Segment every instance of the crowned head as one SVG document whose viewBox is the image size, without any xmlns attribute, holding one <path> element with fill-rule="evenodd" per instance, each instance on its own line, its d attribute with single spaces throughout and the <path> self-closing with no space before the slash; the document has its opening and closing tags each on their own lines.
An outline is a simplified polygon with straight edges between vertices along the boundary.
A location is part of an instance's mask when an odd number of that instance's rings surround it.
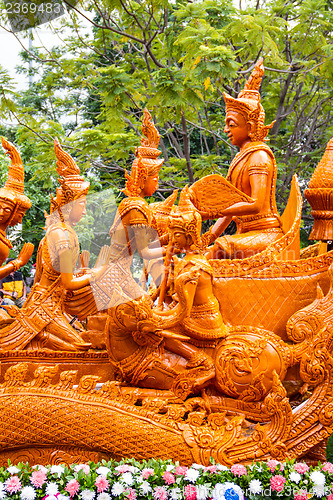
<svg viewBox="0 0 333 500">
<path fill-rule="evenodd" d="M 59 181 L 60 185 L 57 189 L 56 198 L 51 197 L 51 208 L 50 212 L 51 214 L 58 209 L 60 217 L 68 217 L 74 206 L 75 201 L 86 197 L 89 189 L 90 183 L 84 180 L 84 179 L 80 174 L 80 170 L 72 157 L 62 149 L 57 137 L 54 142 L 55 153 L 57 158 L 57 171 L 60 176 Z"/>
<path fill-rule="evenodd" d="M 11 214 L 6 220 L 7 225 L 13 226 L 21 222 L 25 213 L 31 206 L 31 202 L 28 197 L 24 195 L 24 167 L 19 153 L 13 144 L 6 140 L 5 138 L 1 137 L 2 146 L 6 150 L 5 154 L 9 156 L 11 160 L 11 164 L 9 166 L 8 177 L 4 187 L 0 189 L 0 196 L 1 204 L 7 207 L 7 212 Z"/>
<path fill-rule="evenodd" d="M 146 107 L 145 110 L 141 128 L 143 136 L 141 138 L 141 145 L 136 149 L 135 154 L 136 157 L 133 162 L 130 175 L 126 174 L 126 188 L 124 191 L 127 196 L 139 196 L 142 191 L 142 186 L 145 180 L 149 177 L 153 178 L 158 177 L 160 168 L 164 161 L 164 160 L 158 158 L 161 153 L 157 148 L 160 140 L 160 135 L 152 121 L 152 117 Z"/>
<path fill-rule="evenodd" d="M 252 142 L 261 141 L 265 140 L 269 130 L 274 125 L 265 126 L 265 113 L 260 101 L 261 100 L 259 91 L 264 72 L 263 59 L 260 59 L 256 64 L 250 76 L 245 85 L 244 89 L 239 93 L 237 98 L 233 98 L 228 93 L 223 93 L 224 97 L 226 109 L 226 115 L 235 113 L 239 113 L 243 117 L 249 128 L 249 137 Z"/>
<path fill-rule="evenodd" d="M 188 186 L 185 186 L 181 192 L 178 206 L 174 208 L 169 219 L 169 229 L 171 233 L 171 237 L 174 241 L 174 245 L 180 249 L 186 248 L 195 251 L 200 251 L 202 246 L 201 235 L 201 231 L 202 219 L 199 213 L 190 200 L 190 196 Z"/>
</svg>

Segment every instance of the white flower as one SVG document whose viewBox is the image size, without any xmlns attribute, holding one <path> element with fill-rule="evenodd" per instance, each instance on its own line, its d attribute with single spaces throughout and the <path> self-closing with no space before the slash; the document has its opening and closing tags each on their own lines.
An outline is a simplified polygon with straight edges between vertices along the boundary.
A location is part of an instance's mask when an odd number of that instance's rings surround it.
<svg viewBox="0 0 333 500">
<path fill-rule="evenodd" d="M 249 487 L 251 494 L 260 494 L 262 491 L 262 485 L 261 481 L 257 479 L 250 480 Z"/>
<path fill-rule="evenodd" d="M 170 498 L 173 500 L 177 500 L 181 499 L 182 495 L 182 492 L 180 488 L 176 487 L 177 488 L 173 488 L 170 490 L 169 491 Z"/>
<path fill-rule="evenodd" d="M 48 471 L 48 469 L 42 465 L 41 464 L 37 464 L 31 467 L 34 469 L 39 470 L 45 473 L 49 472 Z"/>
<path fill-rule="evenodd" d="M 81 499 L 84 500 L 93 500 L 95 497 L 95 493 L 96 492 L 86 489 L 81 492 Z"/>
<path fill-rule="evenodd" d="M 105 492 L 103 492 L 99 494 L 98 493 L 97 498 L 99 500 L 111 500 L 111 496 L 107 493 Z"/>
<path fill-rule="evenodd" d="M 141 470 L 137 467 L 133 466 L 129 466 L 129 471 L 134 474 L 140 471 Z"/>
<path fill-rule="evenodd" d="M 115 482 L 112 487 L 112 494 L 116 496 L 120 496 L 124 491 L 125 489 L 123 485 L 119 482 Z"/>
<path fill-rule="evenodd" d="M 53 465 L 50 470 L 51 474 L 57 474 L 58 477 L 60 477 L 62 473 L 63 473 L 65 469 L 60 465 Z"/>
<path fill-rule="evenodd" d="M 207 486 L 203 485 L 198 485 L 196 486 L 197 500 L 206 500 L 209 496 L 209 489 Z"/>
<path fill-rule="evenodd" d="M 68 500 L 68 495 L 59 494 L 57 497 L 57 500 Z"/>
<path fill-rule="evenodd" d="M 206 467 L 201 464 L 194 463 L 191 467 L 198 470 L 203 469 Z"/>
<path fill-rule="evenodd" d="M 107 474 L 111 472 L 111 471 L 108 467 L 102 466 L 100 466 L 100 467 L 96 469 L 96 473 L 103 476 L 107 477 Z"/>
<path fill-rule="evenodd" d="M 325 487 L 322 483 L 321 485 L 317 485 L 313 487 L 312 492 L 316 497 L 322 497 L 326 495 Z"/>
<path fill-rule="evenodd" d="M 49 483 L 48 483 L 45 491 L 46 495 L 53 496 L 54 496 L 59 492 L 57 483 L 51 482 Z"/>
<path fill-rule="evenodd" d="M 4 499 L 6 495 L 5 488 L 4 484 L 1 481 L 0 484 L 0 500 Z"/>
<path fill-rule="evenodd" d="M 127 472 L 123 473 L 120 479 L 121 481 L 125 483 L 129 486 L 131 486 L 133 483 L 133 477 L 131 472 Z"/>
<path fill-rule="evenodd" d="M 220 499 L 224 500 L 224 496 L 222 492 L 222 483 L 217 483 L 214 488 L 212 492 L 212 499 L 214 500 L 218 500 Z"/>
<path fill-rule="evenodd" d="M 24 486 L 21 491 L 20 496 L 22 500 L 34 500 L 36 496 L 36 492 L 34 488 L 31 486 Z"/>
<path fill-rule="evenodd" d="M 324 485 L 326 480 L 325 476 L 322 472 L 318 471 L 314 471 L 310 473 L 310 478 L 313 482 L 315 486 L 322 486 Z"/>
<path fill-rule="evenodd" d="M 228 467 L 223 465 L 219 463 L 215 464 L 215 465 L 218 470 L 226 471 L 224 470 L 229 470 L 229 468 Z"/>
<path fill-rule="evenodd" d="M 200 474 L 199 471 L 192 468 L 190 468 L 186 471 L 185 480 L 189 481 L 193 483 L 195 483 Z"/>
<path fill-rule="evenodd" d="M 144 480 L 141 475 L 139 476 L 138 476 L 135 478 L 137 483 L 139 484 L 144 482 Z"/>
<path fill-rule="evenodd" d="M 296 483 L 297 484 L 299 483 L 302 477 L 300 474 L 295 471 L 291 472 L 289 476 L 289 480 Z"/>
<path fill-rule="evenodd" d="M 19 470 L 18 468 L 14 466 L 11 466 L 7 468 L 7 470 L 11 475 L 16 474 L 20 471 Z"/>
<path fill-rule="evenodd" d="M 168 464 L 166 468 L 166 471 L 170 472 L 170 471 L 174 470 L 175 466 L 171 464 Z"/>
<path fill-rule="evenodd" d="M 147 481 L 143 481 L 140 486 L 140 488 L 142 495 L 147 495 L 150 491 L 151 493 L 152 489 L 150 485 Z"/>
</svg>

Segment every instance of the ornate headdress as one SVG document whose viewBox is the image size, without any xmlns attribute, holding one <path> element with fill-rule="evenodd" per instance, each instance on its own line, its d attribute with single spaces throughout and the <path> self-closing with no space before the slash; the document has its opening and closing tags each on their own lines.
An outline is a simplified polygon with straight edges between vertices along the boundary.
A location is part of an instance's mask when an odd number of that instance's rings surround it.
<svg viewBox="0 0 333 500">
<path fill-rule="evenodd" d="M 202 219 L 199 213 L 190 200 L 190 196 L 188 186 L 186 185 L 181 192 L 178 206 L 174 208 L 171 214 L 169 224 L 169 228 L 174 229 L 178 227 L 187 234 L 191 234 L 194 246 L 200 250 L 202 246 L 201 235 L 201 229 Z"/>
<path fill-rule="evenodd" d="M 131 175 L 125 172 L 126 182 L 126 186 L 124 193 L 128 196 L 138 196 L 141 191 L 140 184 L 141 178 L 158 174 L 161 166 L 164 160 L 157 157 L 162 153 L 157 149 L 160 139 L 160 135 L 153 123 L 152 118 L 147 108 L 145 108 L 143 120 L 141 128 L 143 135 L 141 139 L 141 146 L 138 147 L 135 152 L 136 157 L 132 164 Z"/>
<path fill-rule="evenodd" d="M 56 198 L 51 197 L 51 207 L 50 212 L 52 213 L 57 210 L 75 200 L 87 194 L 89 189 L 90 183 L 84 180 L 84 179 L 80 174 L 80 170 L 72 157 L 62 149 L 57 138 L 54 141 L 55 152 L 57 159 L 57 173 L 61 176 L 58 180 L 62 186 L 58 188 Z"/>
<path fill-rule="evenodd" d="M 265 140 L 269 130 L 273 126 L 274 122 L 266 126 L 264 125 L 265 119 L 265 113 L 260 101 L 260 95 L 259 90 L 264 72 L 263 59 L 261 58 L 256 64 L 242 91 L 238 95 L 237 99 L 233 98 L 228 93 L 223 93 L 226 107 L 226 112 L 230 111 L 234 111 L 242 114 L 247 122 L 252 122 L 254 126 L 250 137 L 252 142 Z"/>
<path fill-rule="evenodd" d="M 1 138 L 2 145 L 11 160 L 11 164 L 9 165 L 8 178 L 4 187 L 0 189 L 0 197 L 9 201 L 15 203 L 15 208 L 9 221 L 9 225 L 10 225 L 18 209 L 22 207 L 25 211 L 31 207 L 31 202 L 28 197 L 24 195 L 24 167 L 19 153 L 13 144 L 2 137 Z"/>
</svg>

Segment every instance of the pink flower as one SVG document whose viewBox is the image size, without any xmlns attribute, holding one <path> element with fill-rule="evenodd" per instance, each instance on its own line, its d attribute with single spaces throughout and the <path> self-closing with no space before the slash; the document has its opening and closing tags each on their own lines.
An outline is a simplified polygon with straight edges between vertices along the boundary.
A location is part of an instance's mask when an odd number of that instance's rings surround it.
<svg viewBox="0 0 333 500">
<path fill-rule="evenodd" d="M 124 493 L 127 495 L 128 500 L 135 500 L 137 496 L 137 492 L 132 488 L 127 489 Z"/>
<path fill-rule="evenodd" d="M 196 500 L 197 496 L 197 494 L 196 487 L 193 485 L 186 485 L 184 489 L 185 499 L 186 500 Z"/>
<path fill-rule="evenodd" d="M 306 490 L 300 490 L 294 494 L 294 500 L 308 500 L 308 495 Z"/>
<path fill-rule="evenodd" d="M 169 471 L 165 471 L 162 477 L 164 480 L 168 485 L 173 484 L 175 483 L 175 479 L 174 475 L 170 472 Z"/>
<path fill-rule="evenodd" d="M 217 467 L 216 465 L 213 465 L 205 467 L 204 471 L 205 470 L 206 471 L 210 471 L 210 473 L 216 473 L 217 471 Z"/>
<path fill-rule="evenodd" d="M 296 463 L 294 466 L 295 471 L 301 474 L 309 471 L 309 466 L 305 463 Z"/>
<path fill-rule="evenodd" d="M 243 465 L 239 464 L 236 464 L 232 466 L 231 469 L 230 469 L 233 474 L 239 477 L 243 475 L 247 475 L 247 470 Z"/>
<path fill-rule="evenodd" d="M 15 493 L 21 490 L 22 485 L 18 476 L 11 476 L 11 477 L 7 479 L 5 483 L 5 490 L 11 494 Z"/>
<path fill-rule="evenodd" d="M 285 482 L 286 482 L 286 478 L 284 476 L 280 475 L 275 475 L 277 476 L 272 476 L 270 480 L 270 484 L 273 491 L 275 491 L 279 492 L 283 491 Z"/>
<path fill-rule="evenodd" d="M 331 494 L 327 496 L 327 500 L 333 500 L 333 495 L 331 492 Z"/>
<path fill-rule="evenodd" d="M 167 500 L 168 494 L 165 488 L 160 486 L 158 486 L 154 488 L 153 496 L 155 500 Z"/>
<path fill-rule="evenodd" d="M 128 465 L 125 464 L 123 465 L 118 466 L 114 469 L 118 471 L 116 472 L 123 473 L 128 472 L 130 469 Z"/>
<path fill-rule="evenodd" d="M 37 488 L 41 488 L 46 481 L 47 479 L 47 475 L 45 471 L 41 469 L 38 469 L 33 472 L 30 479 L 32 484 Z"/>
<path fill-rule="evenodd" d="M 95 485 L 97 486 L 97 493 L 100 493 L 106 491 L 109 487 L 109 482 L 105 476 L 101 475 L 97 477 L 95 481 Z"/>
<path fill-rule="evenodd" d="M 66 490 L 70 495 L 70 497 L 72 497 L 76 494 L 77 494 L 80 488 L 79 482 L 75 479 L 71 479 L 67 484 L 65 488 L 65 492 Z"/>
<path fill-rule="evenodd" d="M 324 472 L 333 473 L 333 464 L 329 462 L 325 462 L 327 463 L 324 463 L 322 469 Z"/>
<path fill-rule="evenodd" d="M 150 468 L 144 468 L 141 473 L 143 479 L 146 480 L 148 479 L 150 475 L 154 475 L 154 469 Z"/>
<path fill-rule="evenodd" d="M 267 466 L 273 474 L 273 472 L 275 472 L 277 465 L 280 465 L 280 471 L 283 471 L 284 469 L 284 467 L 282 463 L 276 460 L 272 460 L 274 459 L 267 461 Z"/>
<path fill-rule="evenodd" d="M 179 466 L 175 468 L 175 474 L 182 475 L 184 475 L 185 476 L 188 469 L 187 467 L 183 466 Z"/>
<path fill-rule="evenodd" d="M 75 466 L 74 469 L 75 472 L 79 472 L 80 470 L 84 470 L 83 471 L 86 475 L 89 474 L 90 470 L 90 466 L 87 464 L 79 464 Z"/>
</svg>

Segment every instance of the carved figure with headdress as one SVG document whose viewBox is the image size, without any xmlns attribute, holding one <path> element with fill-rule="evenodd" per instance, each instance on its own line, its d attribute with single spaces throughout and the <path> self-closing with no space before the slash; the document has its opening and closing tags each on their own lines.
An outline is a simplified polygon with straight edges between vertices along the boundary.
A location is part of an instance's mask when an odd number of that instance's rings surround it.
<svg viewBox="0 0 333 500">
<path fill-rule="evenodd" d="M 224 93 L 226 109 L 226 123 L 225 130 L 232 144 L 237 146 L 240 150 L 231 163 L 227 177 L 228 181 L 241 191 L 253 199 L 250 201 L 242 201 L 225 208 L 222 212 L 223 217 L 219 219 L 212 229 L 215 238 L 224 231 L 232 219 L 237 223 L 237 234 L 230 236 L 223 236 L 216 241 L 209 254 L 209 258 L 245 258 L 260 252 L 283 235 L 282 225 L 277 210 L 275 196 L 277 169 L 274 155 L 264 141 L 272 125 L 264 126 L 265 113 L 260 101 L 259 89 L 264 72 L 263 62 L 261 58 L 256 65 L 244 88 L 236 99 Z"/>
<path fill-rule="evenodd" d="M 115 290 L 114 305 L 109 311 L 109 319 L 107 325 L 107 346 L 110 358 L 127 382 L 149 388 L 172 389 L 182 398 L 190 393 L 199 390 L 215 376 L 214 361 L 205 349 L 213 350 L 219 341 L 226 336 L 227 330 L 221 315 L 218 302 L 212 291 L 213 271 L 203 252 L 206 248 L 205 237 L 201 238 L 201 216 L 192 204 L 187 187 L 182 190 L 178 207 L 174 207 L 169 219 L 169 247 L 173 253 L 186 252 L 183 259 L 174 258 L 173 272 L 170 276 L 175 299 L 169 309 L 152 308 L 147 297 L 143 296 L 136 300 L 126 300 L 123 287 Z"/>
<path fill-rule="evenodd" d="M 65 290 L 74 290 L 87 286 L 92 278 L 90 274 L 74 278 L 73 274 L 79 253 L 78 239 L 73 227 L 81 219 L 85 212 L 86 198 L 90 183 L 84 181 L 79 169 L 72 157 L 62 149 L 57 138 L 54 143 L 57 160 L 57 171 L 60 176 L 56 197 L 51 199 L 51 210 L 46 222 L 46 235 L 40 244 L 37 259 L 37 268 L 35 284 L 27 300 L 13 323 L 0 331 L 1 344 L 3 350 L 30 348 L 47 348 L 66 351 L 85 350 L 89 348 L 90 344 L 84 342 L 78 333 L 68 322 L 64 314 L 64 298 Z"/>
<path fill-rule="evenodd" d="M 1 137 L 2 146 L 3 146 L 11 160 L 9 167 L 8 178 L 4 187 L 0 189 L 0 265 L 7 259 L 12 245 L 6 235 L 6 228 L 22 222 L 23 215 L 31 207 L 31 203 L 28 197 L 23 194 L 24 188 L 24 167 L 19 153 L 13 144 Z M 23 247 L 18 257 L 0 268 L 0 279 L 17 270 L 28 262 L 32 254 L 34 247 L 31 243 L 26 243 Z"/>
<path fill-rule="evenodd" d="M 119 205 L 114 222 L 109 232 L 111 239 L 109 260 L 98 280 L 93 280 L 91 284 L 91 290 L 75 293 L 66 302 L 66 310 L 73 315 L 75 314 L 81 319 L 88 318 L 88 328 L 92 330 L 103 331 L 106 318 L 105 310 L 113 306 L 113 294 L 116 287 L 120 286 L 127 301 L 139 298 L 146 293 L 133 277 L 131 269 L 133 257 L 136 252 L 146 261 L 163 257 L 165 250 L 161 246 L 159 239 L 159 231 L 162 225 L 156 221 L 164 221 L 167 212 L 170 213 L 172 206 L 167 201 L 163 206 L 159 205 L 155 206 L 155 214 L 151 209 L 145 198 L 151 196 L 158 187 L 158 177 L 160 168 L 164 160 L 159 158 L 160 152 L 157 148 L 160 136 L 152 121 L 150 113 L 145 108 L 142 126 L 143 137 L 141 139 L 141 144 L 136 151 L 136 157 L 133 163 L 130 175 L 126 172 L 126 185 L 124 192 L 126 196 Z M 155 243 L 154 247 L 150 249 L 150 243 Z M 160 265 L 163 269 L 163 260 Z"/>
</svg>

